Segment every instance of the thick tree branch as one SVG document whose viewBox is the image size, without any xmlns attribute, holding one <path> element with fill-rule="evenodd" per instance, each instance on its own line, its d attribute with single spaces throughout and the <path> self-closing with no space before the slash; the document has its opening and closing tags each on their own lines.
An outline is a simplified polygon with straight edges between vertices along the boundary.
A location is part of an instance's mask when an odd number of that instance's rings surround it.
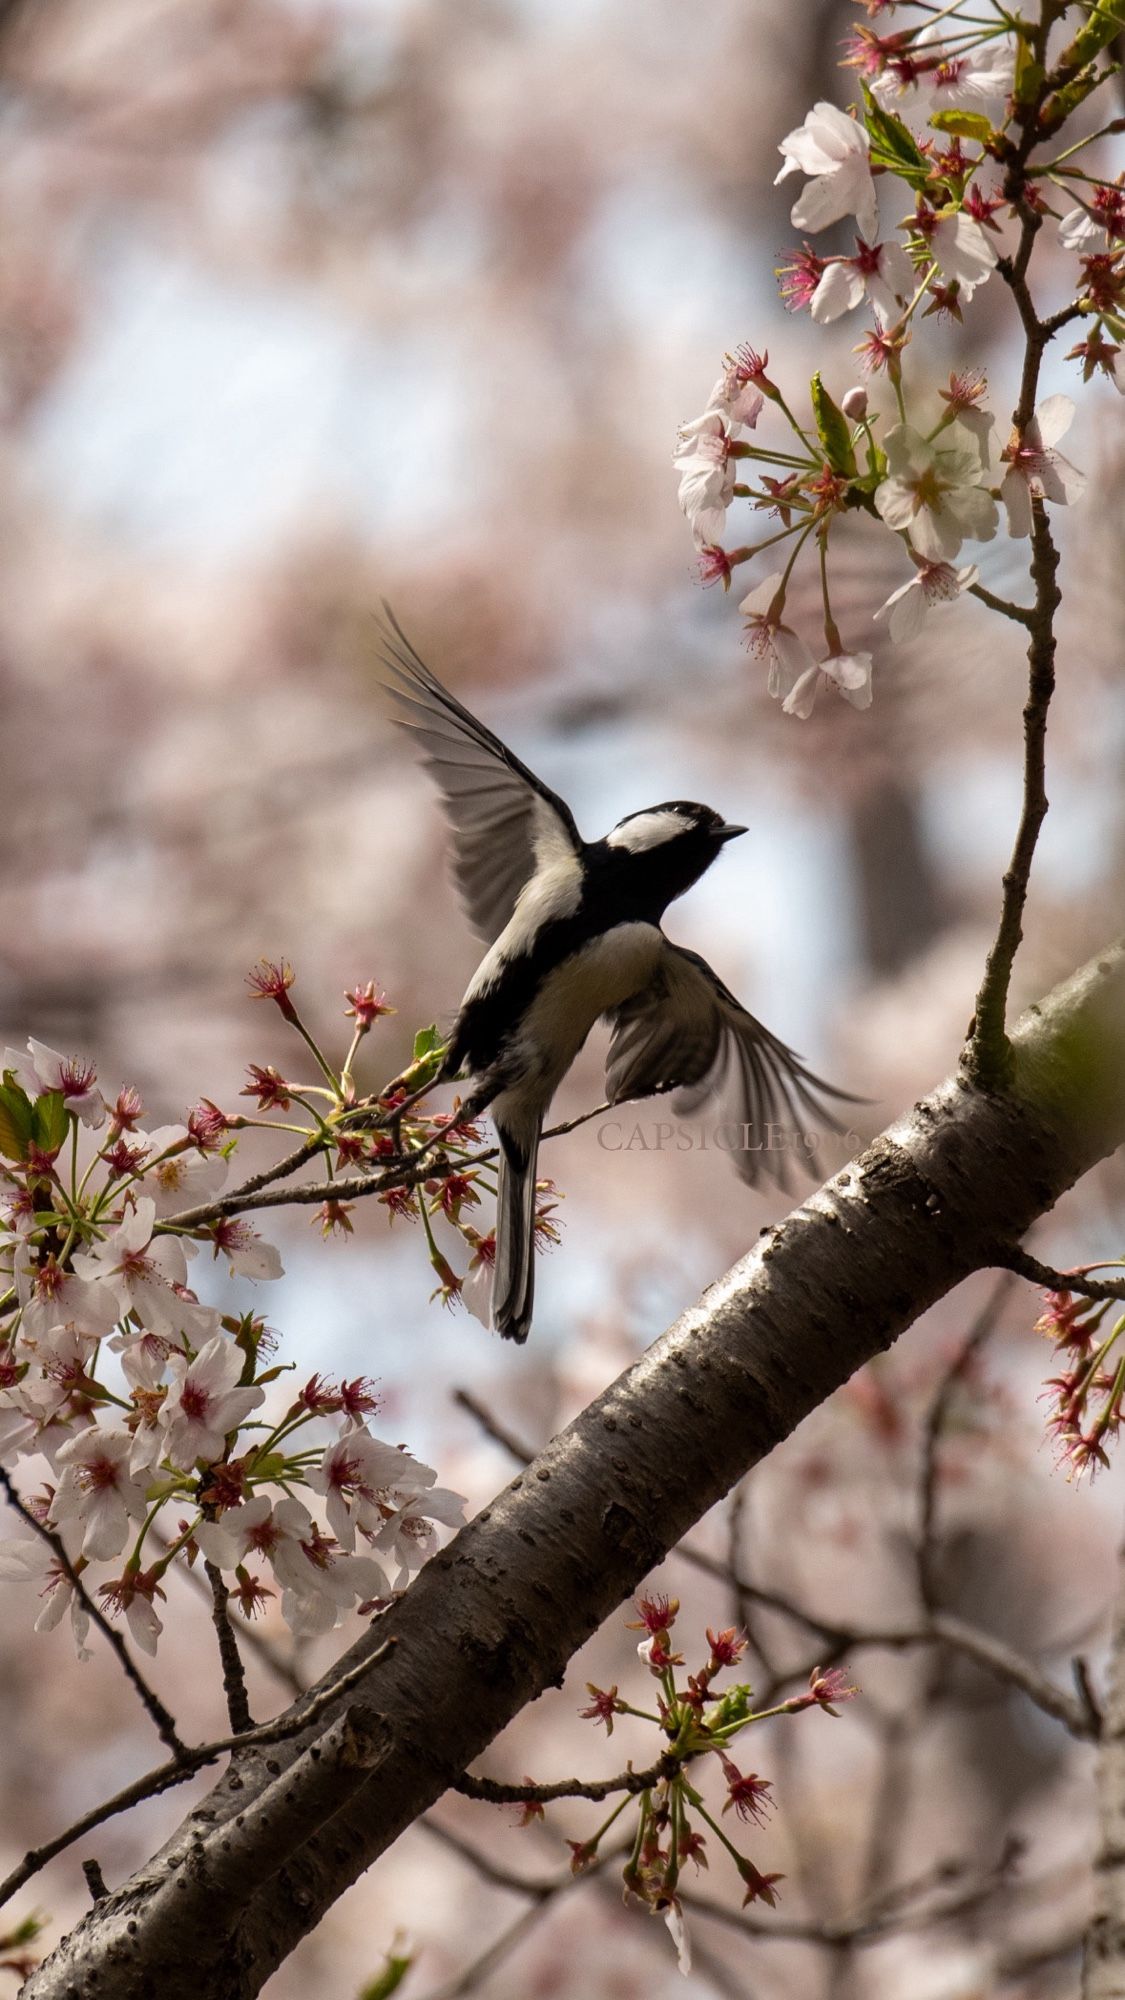
<svg viewBox="0 0 1125 2000">
<path fill-rule="evenodd" d="M 391 1737 L 376 1777 L 340 1787 L 338 1810 L 312 1775 L 307 1737 L 243 1757 L 139 1874 L 91 1910 L 26 1984 L 24 2000 L 59 2000 L 75 1992 L 113 1989 L 114 1999 L 248 2000 L 351 1882 L 419 1816 L 533 1697 L 561 1680 L 570 1656 L 711 1506 L 854 1372 L 970 1273 L 990 1263 L 997 1242 L 1015 1242 L 1083 1172 L 1125 1139 L 1125 945 L 1115 945 L 1033 1009 L 1015 1029 L 1010 1087 L 982 1093 L 961 1076 L 947 1081 L 774 1229 L 427 1565 L 405 1597 L 336 1666 L 336 1674 L 362 1662 L 387 1635 L 398 1644 L 371 1687 Z M 287 1774 L 287 1856 L 274 1845 L 272 1873 L 243 1827 Z M 199 1845 L 227 1844 L 224 1869 L 210 1873 L 204 1926 L 186 1889 Z M 305 1838 L 299 1832 L 303 1784 L 311 1786 Z"/>
</svg>

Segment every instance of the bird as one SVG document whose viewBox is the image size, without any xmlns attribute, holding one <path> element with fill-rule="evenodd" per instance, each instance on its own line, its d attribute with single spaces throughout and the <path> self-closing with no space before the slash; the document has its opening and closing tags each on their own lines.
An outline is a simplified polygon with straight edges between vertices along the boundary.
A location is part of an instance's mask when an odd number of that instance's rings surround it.
<svg viewBox="0 0 1125 2000">
<path fill-rule="evenodd" d="M 500 1143 L 491 1313 L 493 1328 L 512 1342 L 525 1342 L 532 1321 L 538 1148 L 544 1119 L 557 1089 L 599 1018 L 611 1025 L 605 1092 L 611 1105 L 676 1090 L 675 1110 L 689 1113 L 711 1099 L 744 1139 L 730 1154 L 746 1185 L 768 1177 L 787 1189 L 786 1151 L 760 1142 L 766 1127 L 799 1129 L 804 1115 L 839 1131 L 825 1097 L 857 1102 L 805 1068 L 803 1060 L 749 1013 L 701 956 L 671 941 L 661 928 L 666 909 L 706 873 L 729 843 L 749 830 L 701 803 L 672 799 L 625 815 L 601 840 L 584 841 L 569 806 L 449 691 L 419 656 L 385 601 L 380 633 L 382 681 L 393 718 L 408 731 L 440 795 L 453 837 L 453 873 L 468 919 L 488 947 L 461 1000 L 437 1082 L 472 1079 L 460 1116 L 472 1120 L 489 1111 Z"/>
</svg>

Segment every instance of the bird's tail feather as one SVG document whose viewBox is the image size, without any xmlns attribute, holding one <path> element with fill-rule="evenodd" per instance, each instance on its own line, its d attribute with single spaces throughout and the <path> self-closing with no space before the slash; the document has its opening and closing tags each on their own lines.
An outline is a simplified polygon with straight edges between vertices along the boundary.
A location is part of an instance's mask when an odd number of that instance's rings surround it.
<svg viewBox="0 0 1125 2000">
<path fill-rule="evenodd" d="M 523 1344 L 530 1329 L 534 1291 L 534 1234 L 537 1161 L 541 1121 L 537 1119 L 531 1131 L 518 1135 L 498 1127 L 501 1146 L 497 1191 L 496 1252 L 492 1296 L 492 1323 L 503 1337 Z"/>
</svg>

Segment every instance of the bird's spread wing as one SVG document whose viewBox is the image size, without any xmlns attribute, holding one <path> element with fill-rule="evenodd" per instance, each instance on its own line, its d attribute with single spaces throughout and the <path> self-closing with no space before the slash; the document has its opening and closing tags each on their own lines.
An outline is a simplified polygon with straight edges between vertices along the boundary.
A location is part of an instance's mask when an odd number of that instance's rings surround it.
<svg viewBox="0 0 1125 2000">
<path fill-rule="evenodd" d="M 707 1101 L 715 1107 L 716 1145 L 729 1152 L 741 1179 L 754 1186 L 767 1177 L 786 1189 L 793 1160 L 810 1161 L 810 1148 L 804 1137 L 814 1125 L 841 1129 L 822 1097 L 846 1098 L 804 1067 L 799 1057 L 745 1010 L 700 956 L 666 942 L 650 986 L 610 1014 L 613 1032 L 607 1063 L 607 1096 L 613 1103 L 676 1089 L 675 1110 L 692 1113 Z"/>
<path fill-rule="evenodd" d="M 396 720 L 410 730 L 439 789 L 455 838 L 454 874 L 470 920 L 483 939 L 493 942 L 509 921 L 520 893 L 537 868 L 558 857 L 576 854 L 582 843 L 569 807 L 525 766 L 505 744 L 458 702 L 421 660 L 386 604 L 379 626 L 386 687 L 394 699 Z"/>
</svg>

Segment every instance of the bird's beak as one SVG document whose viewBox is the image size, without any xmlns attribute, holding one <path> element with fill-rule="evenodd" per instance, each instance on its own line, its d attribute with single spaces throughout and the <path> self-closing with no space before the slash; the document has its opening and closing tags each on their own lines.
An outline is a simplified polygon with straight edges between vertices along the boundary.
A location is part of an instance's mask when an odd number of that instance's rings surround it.
<svg viewBox="0 0 1125 2000">
<path fill-rule="evenodd" d="M 717 837 L 719 841 L 724 843 L 742 835 L 748 831 L 748 827 L 726 823 L 719 831 Z"/>
</svg>

